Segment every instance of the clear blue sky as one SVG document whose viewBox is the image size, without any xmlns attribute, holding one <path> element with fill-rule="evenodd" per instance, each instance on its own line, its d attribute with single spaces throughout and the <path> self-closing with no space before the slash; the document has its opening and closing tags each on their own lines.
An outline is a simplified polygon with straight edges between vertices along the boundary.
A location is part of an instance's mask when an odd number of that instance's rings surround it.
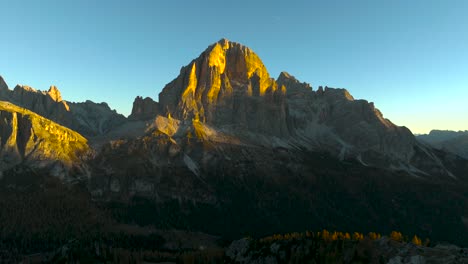
<svg viewBox="0 0 468 264">
<path fill-rule="evenodd" d="M 314 88 L 323 85 L 347 88 L 354 97 L 373 101 L 385 116 L 397 124 L 408 126 L 414 133 L 428 132 L 431 128 L 460 130 L 468 128 L 468 1 L 417 0 L 367 1 L 178 1 L 106 1 L 43 0 L 39 1 L 0 1 L 0 73 L 12 89 L 18 82 L 44 91 L 52 84 L 57 85 L 65 99 L 71 101 L 83 101 L 87 99 L 97 102 L 106 101 L 113 108 L 126 115 L 130 113 L 133 99 L 138 95 L 156 98 L 163 86 L 177 76 L 181 67 L 195 58 L 209 45 L 224 37 L 250 47 L 261 57 L 272 76 L 276 78 L 281 71 L 287 71 L 302 81 L 310 82 Z"/>
</svg>

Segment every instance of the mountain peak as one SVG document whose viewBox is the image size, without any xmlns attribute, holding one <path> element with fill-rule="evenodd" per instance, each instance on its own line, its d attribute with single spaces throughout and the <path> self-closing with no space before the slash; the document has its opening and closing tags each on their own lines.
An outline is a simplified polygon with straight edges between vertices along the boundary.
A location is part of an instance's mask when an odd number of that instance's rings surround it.
<svg viewBox="0 0 468 264">
<path fill-rule="evenodd" d="M 282 71 L 279 76 L 278 79 L 283 78 L 291 78 L 296 79 L 295 77 L 291 75 L 287 72 L 286 71 Z"/>
<path fill-rule="evenodd" d="M 159 95 L 159 102 L 163 111 L 178 119 L 187 120 L 195 119 L 213 125 L 226 125 L 239 124 L 239 127 L 266 132 L 276 131 L 280 134 L 287 134 L 284 105 L 284 99 L 281 94 L 285 92 L 278 88 L 275 81 L 270 76 L 265 66 L 257 54 L 242 44 L 223 39 L 211 45 L 188 65 L 182 68 L 179 76 L 170 83 L 166 85 Z M 277 120 L 283 120 L 280 127 L 275 127 Z M 261 124 L 255 120 L 264 120 Z"/>
<path fill-rule="evenodd" d="M 230 42 L 228 39 L 224 38 L 220 39 L 217 43 L 218 43 L 223 46 L 228 46 Z"/>
<path fill-rule="evenodd" d="M 7 90 L 8 90 L 8 87 L 2 76 L 0 74 L 0 91 Z"/>
<path fill-rule="evenodd" d="M 265 66 L 257 54 L 251 49 L 239 43 L 230 41 L 224 38 L 209 47 L 197 60 L 204 59 L 208 60 L 208 66 L 218 68 L 220 75 L 227 71 L 230 73 L 232 77 L 241 78 L 251 78 L 255 73 L 261 78 L 270 78 Z"/>
<path fill-rule="evenodd" d="M 53 85 L 51 85 L 47 93 L 52 99 L 53 100 L 57 102 L 61 102 L 62 100 L 61 94 L 57 87 Z"/>
<path fill-rule="evenodd" d="M 34 92 L 38 92 L 37 90 L 32 87 L 31 87 L 27 85 L 17 84 L 14 89 L 14 91 L 21 91 Z"/>
<path fill-rule="evenodd" d="M 146 120 L 154 118 L 159 112 L 159 103 L 154 101 L 152 98 L 148 97 L 144 98 L 144 100 L 142 96 L 137 96 L 134 101 L 131 114 L 129 116 L 130 119 L 135 120 Z"/>
<path fill-rule="evenodd" d="M 281 72 L 277 79 L 278 86 L 283 86 L 287 87 L 288 94 L 293 93 L 308 91 L 312 91 L 312 88 L 310 84 L 305 82 L 301 82 L 298 80 L 292 75 L 287 72 L 283 71 L 284 72 Z"/>
</svg>

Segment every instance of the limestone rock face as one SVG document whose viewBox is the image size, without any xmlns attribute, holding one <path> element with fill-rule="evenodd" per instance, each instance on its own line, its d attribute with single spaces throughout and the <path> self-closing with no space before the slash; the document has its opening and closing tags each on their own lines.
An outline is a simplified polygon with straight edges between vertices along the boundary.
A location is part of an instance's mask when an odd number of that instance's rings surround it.
<svg viewBox="0 0 468 264">
<path fill-rule="evenodd" d="M 342 159 L 347 158 L 354 158 L 368 165 L 389 166 L 394 162 L 393 166 L 398 167 L 400 162 L 408 164 L 415 153 L 414 149 L 418 144 L 409 129 L 397 126 L 389 120 L 384 118 L 382 114 L 373 104 L 363 100 L 355 100 L 351 94 L 345 89 L 337 89 L 326 87 L 321 87 L 316 91 L 312 91 L 310 85 L 306 83 L 301 83 L 292 76 L 286 73 L 281 73 L 278 79 L 278 85 L 286 87 L 289 112 L 289 125 L 297 138 L 303 138 L 311 142 L 311 145 L 327 150 Z"/>
<path fill-rule="evenodd" d="M 311 85 L 305 82 L 301 82 L 298 80 L 293 76 L 288 73 L 283 71 L 284 72 L 281 72 L 277 80 L 277 82 L 279 86 L 283 86 L 283 85 L 287 87 L 287 93 L 288 95 L 299 94 L 297 93 L 303 94 L 312 91 L 312 89 Z"/>
<path fill-rule="evenodd" d="M 80 164 L 89 151 L 86 139 L 79 134 L 52 121 L 30 111 L 12 104 L 8 102 L 0 101 L 0 171 L 6 170 L 14 166 L 19 164 L 42 168 L 47 167 L 56 172 L 65 173 L 74 166 Z"/>
<path fill-rule="evenodd" d="M 69 127 L 79 132 L 88 137 L 102 136 L 126 123 L 126 118 L 122 115 L 111 109 L 107 103 L 95 103 L 89 100 L 85 102 L 79 103 L 68 103 L 70 107 L 70 111 L 72 118 Z M 62 123 L 66 124 L 65 119 Z"/>
<path fill-rule="evenodd" d="M 126 122 L 126 118 L 122 115 L 113 110 L 105 103 L 98 104 L 91 101 L 87 101 L 83 103 L 74 103 L 63 100 L 59 89 L 55 86 L 50 86 L 49 91 L 40 91 L 28 86 L 22 85 L 17 85 L 12 92 L 5 84 L 0 90 L 0 100 L 8 101 L 32 111 L 51 120 L 76 131 L 88 137 L 93 137 L 102 135 L 119 126 Z"/>
<path fill-rule="evenodd" d="M 245 131 L 262 133 L 272 135 L 285 136 L 289 134 L 286 121 L 287 115 L 287 109 L 285 103 L 285 90 L 280 88 L 269 75 L 260 58 L 250 49 L 240 44 L 223 39 L 210 47 L 188 65 L 182 68 L 179 76 L 164 87 L 159 96 L 159 101 L 164 114 L 171 114 L 175 119 L 188 120 L 194 119 L 212 125 Z"/>
<path fill-rule="evenodd" d="M 62 100 L 61 94 L 57 87 L 55 86 L 50 86 L 50 88 L 47 93 L 51 98 L 53 101 L 57 102 L 61 102 Z"/>
<path fill-rule="evenodd" d="M 345 90 L 331 89 L 325 89 L 324 93 L 318 97 L 323 104 L 320 112 L 318 121 L 323 123 L 332 128 L 335 133 L 359 152 L 365 155 L 365 159 L 371 161 L 373 153 L 381 153 L 385 158 L 392 157 L 400 160 L 404 162 L 409 162 L 414 153 L 413 149 L 416 143 L 415 139 L 410 130 L 405 127 L 399 127 L 395 125 L 387 119 L 385 119 L 379 110 L 375 108 L 373 103 L 369 103 L 364 100 L 354 100 L 350 94 Z"/>
<path fill-rule="evenodd" d="M 133 120 L 146 120 L 151 119 L 158 115 L 160 111 L 159 107 L 159 103 L 154 101 L 154 100 L 149 97 L 144 98 L 144 100 L 141 96 L 137 96 L 133 102 L 133 106 L 131 114 L 129 118 Z"/>
<path fill-rule="evenodd" d="M 159 96 L 159 102 L 162 115 L 169 115 L 178 120 L 189 122 L 193 120 L 239 137 L 271 146 L 300 147 L 317 151 L 326 151 L 342 159 L 357 159 L 367 165 L 400 167 L 400 163 L 409 164 L 414 154 L 414 147 L 419 144 L 407 128 L 397 126 L 383 116 L 373 104 L 363 100 L 355 100 L 346 89 L 320 88 L 314 92 L 310 84 L 301 82 L 286 72 L 282 72 L 276 81 L 271 78 L 260 58 L 250 49 L 240 44 L 223 39 L 211 46 L 188 65 L 182 68 L 178 77 L 164 87 Z M 137 104 L 142 105 L 141 98 Z"/>
<path fill-rule="evenodd" d="M 31 87 L 22 85 L 17 85 L 14 89 L 10 94 L 9 101 L 13 102 L 38 114 L 44 116 L 53 120 L 68 120 L 70 115 L 69 108 L 66 102 L 61 99 L 60 93 L 55 86 L 51 86 L 48 92 L 43 91 L 39 91 Z M 1 98 L 4 100 L 9 98 Z"/>
</svg>

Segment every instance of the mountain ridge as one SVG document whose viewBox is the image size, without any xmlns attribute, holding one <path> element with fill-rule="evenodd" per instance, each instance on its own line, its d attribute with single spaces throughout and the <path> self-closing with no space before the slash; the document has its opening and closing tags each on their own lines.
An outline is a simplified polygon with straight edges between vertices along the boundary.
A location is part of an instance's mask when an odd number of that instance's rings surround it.
<svg viewBox="0 0 468 264">
<path fill-rule="evenodd" d="M 48 91 L 37 90 L 27 85 L 16 85 L 14 89 L 10 90 L 0 75 L 0 100 L 4 100 L 9 101 L 17 105 L 25 108 L 85 135 L 91 137 L 102 135 L 115 128 L 123 124 L 127 120 L 124 116 L 111 109 L 107 103 L 95 103 L 89 100 L 81 103 L 70 102 L 62 99 L 59 89 L 55 86 L 51 85 Z"/>
<path fill-rule="evenodd" d="M 439 130 L 431 130 L 429 134 L 418 135 L 417 138 L 418 140 L 427 144 L 437 149 L 440 149 L 452 153 L 456 154 L 468 160 L 468 131 L 461 131 Z"/>
<path fill-rule="evenodd" d="M 145 119 L 149 120 L 157 115 L 168 116 L 180 120 L 197 120 L 218 130 L 248 141 L 256 141 L 260 144 L 281 146 L 290 148 L 301 147 L 317 151 L 327 151 L 342 159 L 351 158 L 360 160 L 362 164 L 407 170 L 412 173 L 418 173 L 427 169 L 411 163 L 420 158 L 412 158 L 417 153 L 414 148 L 425 149 L 418 154 L 428 152 L 427 147 L 417 142 L 409 129 L 397 126 L 383 116 L 375 106 L 365 100 L 357 100 L 345 89 L 323 87 L 313 90 L 310 84 L 301 82 L 287 72 L 282 72 L 276 80 L 271 78 L 261 59 L 249 48 L 241 44 L 223 39 L 211 45 L 187 65 L 181 68 L 179 76 L 167 84 L 161 91 L 157 102 L 148 97 L 144 99 L 136 97 L 132 113 L 144 113 Z M 452 175 L 434 156 L 429 155 L 425 158 L 433 159 L 441 174 Z"/>
<path fill-rule="evenodd" d="M 70 111 L 65 111 L 56 92 L 51 88 L 54 99 L 47 94 L 23 90 L 28 96 L 18 103 L 43 111 L 57 108 L 62 110 L 48 114 L 51 119 L 62 113 L 74 121 L 66 124 L 80 131 L 92 130 L 85 135 L 92 150 L 87 159 L 78 161 L 81 182 L 90 198 L 109 213 L 119 223 L 157 226 L 163 228 L 185 228 L 235 238 L 246 234 L 263 235 L 313 227 L 333 229 L 389 232 L 402 226 L 405 232 L 465 243 L 468 198 L 463 191 L 468 181 L 468 161 L 452 154 L 417 141 L 409 129 L 392 124 L 371 102 L 356 99 L 345 89 L 322 87 L 316 89 L 283 71 L 276 80 L 271 78 L 264 64 L 254 52 L 241 44 L 222 40 L 210 46 L 180 70 L 180 74 L 164 87 L 158 101 L 148 98 L 136 97 L 130 118 L 118 118 L 106 104 L 84 103 L 67 103 Z M 0 96 L 10 96 L 3 87 Z M 40 171 L 46 176 L 55 176 L 49 171 Z"/>
<path fill-rule="evenodd" d="M 74 167 L 80 168 L 80 163 L 84 160 L 90 150 L 86 139 L 76 132 L 68 128 L 62 126 L 26 109 L 19 107 L 8 102 L 0 101 L 0 115 L 1 119 L 0 126 L 1 135 L 0 158 L 0 174 L 19 165 L 26 165 L 40 168 L 49 167 L 53 175 L 68 181 L 69 172 Z"/>
</svg>

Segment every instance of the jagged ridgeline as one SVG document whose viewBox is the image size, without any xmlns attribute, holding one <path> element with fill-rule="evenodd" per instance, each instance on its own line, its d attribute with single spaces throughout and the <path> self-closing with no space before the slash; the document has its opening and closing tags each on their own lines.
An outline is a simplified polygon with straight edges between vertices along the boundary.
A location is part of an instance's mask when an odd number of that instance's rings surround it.
<svg viewBox="0 0 468 264">
<path fill-rule="evenodd" d="M 210 46 L 181 70 L 179 75 L 162 89 L 157 100 L 139 97 L 135 99 L 131 116 L 127 118 L 115 112 L 105 103 L 72 103 L 62 99 L 56 86 L 44 92 L 19 84 L 11 91 L 0 78 L 0 99 L 5 101 L 2 112 L 0 171 L 8 172 L 8 186 L 14 186 L 14 175 L 19 166 L 48 177 L 58 175 L 53 167 L 59 164 L 65 178 L 82 187 L 83 195 L 115 223 L 206 232 L 226 238 L 238 238 L 245 235 L 258 236 L 305 230 L 334 230 L 389 233 L 392 229 L 429 238 L 433 241 L 448 241 L 467 245 L 468 203 L 468 161 L 444 150 L 438 150 L 420 141 L 406 128 L 393 124 L 372 103 L 354 98 L 346 89 L 323 87 L 316 89 L 283 71 L 276 80 L 271 77 L 261 59 L 248 47 L 223 39 Z M 12 125 L 26 118 L 31 125 Z M 46 130 L 46 122 L 55 128 Z"/>
<path fill-rule="evenodd" d="M 142 224 L 156 223 L 166 226 L 184 226 L 234 237 L 240 234 L 268 234 L 275 230 L 288 230 L 310 226 L 369 231 L 397 229 L 446 240 L 450 238 L 461 241 L 466 233 L 466 197 L 462 190 L 466 184 L 467 163 L 459 157 L 435 150 L 417 141 L 408 129 L 394 124 L 369 102 L 354 99 L 347 90 L 324 87 L 314 90 L 309 84 L 301 82 L 283 71 L 276 80 L 271 78 L 260 58 L 248 47 L 223 39 L 209 47 L 181 70 L 179 76 L 165 86 L 159 95 L 159 100 L 136 98 L 131 116 L 133 120 L 143 120 L 148 122 L 145 135 L 134 139 L 129 138 L 108 144 L 94 161 L 97 171 L 90 185 L 97 197 L 113 197 L 121 201 L 130 195 L 133 199 L 120 204 L 116 209 L 126 222 L 138 221 Z M 445 211 L 439 215 L 452 215 L 448 218 L 432 216 L 434 208 Z M 181 215 L 172 213 L 176 211 L 186 212 Z M 454 198 L 461 203 L 449 203 Z"/>
<path fill-rule="evenodd" d="M 56 176 L 63 176 L 63 174 L 67 174 L 73 169 L 79 168 L 82 162 L 90 150 L 86 139 L 76 132 L 60 125 L 33 112 L 4 101 L 0 101 L 0 157 L 0 173 L 18 165 L 25 165 L 34 167 L 47 168 Z"/>
</svg>

